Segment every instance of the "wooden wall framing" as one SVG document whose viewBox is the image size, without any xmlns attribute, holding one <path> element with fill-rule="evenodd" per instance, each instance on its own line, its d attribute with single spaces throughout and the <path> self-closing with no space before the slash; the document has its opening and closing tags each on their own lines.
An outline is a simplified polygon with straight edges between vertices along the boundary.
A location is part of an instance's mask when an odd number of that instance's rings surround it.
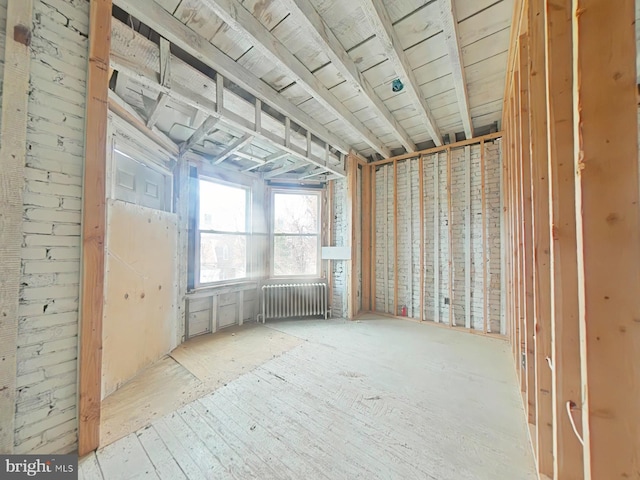
<svg viewBox="0 0 640 480">
<path fill-rule="evenodd" d="M 640 470 L 640 299 L 637 294 L 640 276 L 640 218 L 635 19 L 635 1 L 617 1 L 615 8 L 606 0 L 516 0 L 502 121 L 505 130 L 503 175 L 506 258 L 505 286 L 508 332 L 522 389 L 540 478 L 569 479 L 634 478 Z"/>
<path fill-rule="evenodd" d="M 81 285 L 79 373 L 78 442 L 79 455 L 83 455 L 99 447 L 101 380 L 102 325 L 105 263 L 104 251 L 106 228 L 106 174 L 109 55 L 110 49 L 112 0 L 90 0 L 89 58 L 87 88 L 85 162 L 84 176 Z"/>
</svg>

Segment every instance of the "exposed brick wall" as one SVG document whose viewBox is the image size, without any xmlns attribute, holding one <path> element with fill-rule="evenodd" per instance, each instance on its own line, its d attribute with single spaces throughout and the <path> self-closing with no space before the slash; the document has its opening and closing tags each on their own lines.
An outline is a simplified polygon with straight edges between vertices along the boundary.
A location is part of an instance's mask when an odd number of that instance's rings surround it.
<svg viewBox="0 0 640 480">
<path fill-rule="evenodd" d="M 80 238 L 84 129 L 89 11 L 89 3 L 85 0 L 35 0 L 34 5 L 32 51 L 24 196 L 24 232 L 19 316 L 15 453 L 54 452 L 71 452 L 77 447 L 77 422 L 76 418 L 79 274 L 80 268 Z"/>
<path fill-rule="evenodd" d="M 441 322 L 449 323 L 449 308 L 453 309 L 455 325 L 463 327 L 469 319 L 472 329 L 483 329 L 483 282 L 482 221 L 480 145 L 470 147 L 454 149 L 451 154 L 451 219 L 449 213 L 447 186 L 447 156 L 445 152 L 427 156 L 421 160 L 415 159 L 397 162 L 398 228 L 398 266 L 394 267 L 394 169 L 392 163 L 381 167 L 376 171 L 376 292 L 376 311 L 399 314 L 402 306 L 407 306 L 408 316 L 420 318 L 420 248 L 419 183 L 418 176 L 419 162 L 423 161 L 424 177 L 424 320 L 435 320 L 437 307 Z M 500 332 L 502 321 L 501 294 L 500 195 L 500 146 L 498 142 L 485 144 L 485 175 L 487 250 L 488 321 L 491 332 Z M 434 299 L 436 241 L 440 242 L 437 257 L 439 261 L 439 299 Z M 394 313 L 394 276 L 398 271 L 398 311 Z M 450 298 L 449 287 L 450 258 L 453 275 L 453 298 Z M 467 258 L 467 216 L 469 214 L 470 250 Z M 439 234 L 436 239 L 435 221 L 439 223 Z M 467 268 L 469 268 L 470 284 L 467 290 Z M 385 287 L 385 268 L 389 277 Z M 436 194 L 440 202 L 436 212 Z M 385 200 L 385 174 L 387 179 Z M 449 299 L 450 304 L 445 304 L 445 299 Z M 438 171 L 437 186 L 435 175 Z"/>
<path fill-rule="evenodd" d="M 346 204 L 346 179 L 334 180 L 334 194 L 332 199 L 333 211 L 331 220 L 334 239 L 333 246 L 346 246 L 350 245 L 350 238 L 348 234 L 348 226 Z M 332 261 L 333 293 L 331 300 L 332 316 L 336 318 L 347 316 L 347 262 L 339 260 Z"/>
</svg>

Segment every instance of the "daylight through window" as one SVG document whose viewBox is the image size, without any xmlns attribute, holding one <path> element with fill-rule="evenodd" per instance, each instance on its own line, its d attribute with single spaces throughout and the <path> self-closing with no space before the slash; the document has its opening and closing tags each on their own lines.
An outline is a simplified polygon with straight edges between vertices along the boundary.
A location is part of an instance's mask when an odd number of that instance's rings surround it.
<svg viewBox="0 0 640 480">
<path fill-rule="evenodd" d="M 319 275 L 320 219 L 320 195 L 316 192 L 274 192 L 273 201 L 273 276 L 310 276 Z"/>
<path fill-rule="evenodd" d="M 200 269 L 199 278 L 200 284 L 204 284 L 222 281 L 242 279 L 247 277 L 248 228 L 249 220 L 248 210 L 249 190 L 243 187 L 231 186 L 207 180 L 200 179 L 199 184 L 199 247 Z"/>
</svg>

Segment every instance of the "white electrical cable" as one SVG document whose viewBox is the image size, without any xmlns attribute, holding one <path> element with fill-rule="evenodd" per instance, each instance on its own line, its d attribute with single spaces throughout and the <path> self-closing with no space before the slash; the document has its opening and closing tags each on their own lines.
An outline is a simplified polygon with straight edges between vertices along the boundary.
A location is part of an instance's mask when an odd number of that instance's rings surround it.
<svg viewBox="0 0 640 480">
<path fill-rule="evenodd" d="M 576 436 L 582 445 L 584 446 L 584 441 L 582 437 L 580 435 L 575 424 L 571 411 L 572 406 L 572 402 L 567 400 L 566 404 L 566 408 L 569 419 L 573 430 Z"/>
</svg>

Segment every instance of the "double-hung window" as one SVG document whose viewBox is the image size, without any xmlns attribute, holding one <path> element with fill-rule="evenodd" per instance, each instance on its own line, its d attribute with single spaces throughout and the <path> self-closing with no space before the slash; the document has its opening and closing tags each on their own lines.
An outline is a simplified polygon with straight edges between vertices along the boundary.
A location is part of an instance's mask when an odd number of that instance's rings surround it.
<svg viewBox="0 0 640 480">
<path fill-rule="evenodd" d="M 283 191 L 275 190 L 272 197 L 272 227 L 273 231 L 272 244 L 272 276 L 320 276 L 320 192 L 310 191 Z"/>
<path fill-rule="evenodd" d="M 248 277 L 248 266 L 250 210 L 250 190 L 244 187 L 231 185 L 206 179 L 200 178 L 199 183 L 199 208 L 197 242 L 199 261 L 199 285 L 243 279 Z"/>
</svg>

